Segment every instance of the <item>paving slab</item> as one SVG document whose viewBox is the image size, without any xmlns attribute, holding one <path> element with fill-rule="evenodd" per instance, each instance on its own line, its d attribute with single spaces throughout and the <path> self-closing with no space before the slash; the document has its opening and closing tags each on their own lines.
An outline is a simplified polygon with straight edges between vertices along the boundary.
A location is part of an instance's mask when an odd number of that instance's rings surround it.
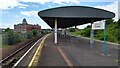
<svg viewBox="0 0 120 68">
<path fill-rule="evenodd" d="M 72 63 L 75 66 L 118 66 L 118 61 L 117 63 L 118 57 L 118 53 L 119 47 L 115 45 L 111 44 L 107 44 L 107 54 L 105 57 L 103 54 L 103 43 L 101 42 L 95 41 L 94 44 L 93 48 L 90 48 L 90 46 L 89 39 L 85 39 L 76 37 L 58 37 L 58 44 L 54 44 L 54 35 L 52 34 L 46 39 L 45 44 L 42 51 L 41 56 L 39 60 L 38 66 L 67 66 L 66 62 L 65 61 L 60 54 L 60 53 L 57 48 L 60 47 L 63 51 L 64 53 Z"/>
</svg>

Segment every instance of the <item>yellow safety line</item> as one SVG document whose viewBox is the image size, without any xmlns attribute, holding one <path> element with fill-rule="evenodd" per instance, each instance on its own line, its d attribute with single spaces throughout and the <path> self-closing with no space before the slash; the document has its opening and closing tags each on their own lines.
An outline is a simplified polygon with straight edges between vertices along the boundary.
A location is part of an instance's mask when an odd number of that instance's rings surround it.
<svg viewBox="0 0 120 68">
<path fill-rule="evenodd" d="M 43 45 L 41 44 L 43 44 L 45 40 L 50 34 L 49 34 L 45 36 L 38 47 L 33 57 L 28 66 L 28 68 L 32 68 L 31 67 L 35 59 L 37 54 L 39 51 L 40 50 L 41 51 Z M 40 53 L 41 55 L 41 52 Z"/>
</svg>

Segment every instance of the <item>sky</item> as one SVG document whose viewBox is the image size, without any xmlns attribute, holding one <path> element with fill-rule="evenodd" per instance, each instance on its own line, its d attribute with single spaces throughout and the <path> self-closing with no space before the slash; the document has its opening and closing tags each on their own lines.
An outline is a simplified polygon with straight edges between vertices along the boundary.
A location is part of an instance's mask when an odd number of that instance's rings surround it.
<svg viewBox="0 0 120 68">
<path fill-rule="evenodd" d="M 0 0 L 0 28 L 6 28 L 8 27 L 12 29 L 14 28 L 14 24 L 18 24 L 22 22 L 23 18 L 27 18 L 26 19 L 29 24 L 38 24 L 40 25 L 42 29 L 46 29 L 51 28 L 38 16 L 38 12 L 46 9 L 58 7 L 65 6 L 86 6 L 98 8 L 110 11 L 115 13 L 116 14 L 115 18 L 113 18 L 116 22 L 118 19 L 118 3 L 120 3 L 118 0 Z M 84 25 L 76 26 L 80 29 L 81 29 L 85 28 L 88 25 L 90 24 L 86 24 Z"/>
</svg>

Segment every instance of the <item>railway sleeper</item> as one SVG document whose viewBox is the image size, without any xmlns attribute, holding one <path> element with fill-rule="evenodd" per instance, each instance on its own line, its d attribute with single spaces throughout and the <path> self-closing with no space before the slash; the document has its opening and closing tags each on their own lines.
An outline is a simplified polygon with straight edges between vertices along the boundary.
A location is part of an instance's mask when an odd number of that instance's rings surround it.
<svg viewBox="0 0 120 68">
<path fill-rule="evenodd" d="M 6 63 L 2 63 L 2 68 L 7 68 L 5 67 L 12 66 L 10 65 L 16 61 L 16 58 L 14 58 L 10 59 L 11 60 L 4 62 Z"/>
</svg>

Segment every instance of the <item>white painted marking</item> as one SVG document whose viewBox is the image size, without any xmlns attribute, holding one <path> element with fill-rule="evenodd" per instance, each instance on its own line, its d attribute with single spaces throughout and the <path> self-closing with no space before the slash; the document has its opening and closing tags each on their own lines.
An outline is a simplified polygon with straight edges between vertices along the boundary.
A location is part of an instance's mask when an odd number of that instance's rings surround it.
<svg viewBox="0 0 120 68">
<path fill-rule="evenodd" d="M 36 42 L 35 43 L 25 54 L 21 57 L 13 67 L 14 68 L 18 65 L 21 61 L 32 49 L 40 40 L 42 40 L 43 37 L 41 38 Z"/>
</svg>

